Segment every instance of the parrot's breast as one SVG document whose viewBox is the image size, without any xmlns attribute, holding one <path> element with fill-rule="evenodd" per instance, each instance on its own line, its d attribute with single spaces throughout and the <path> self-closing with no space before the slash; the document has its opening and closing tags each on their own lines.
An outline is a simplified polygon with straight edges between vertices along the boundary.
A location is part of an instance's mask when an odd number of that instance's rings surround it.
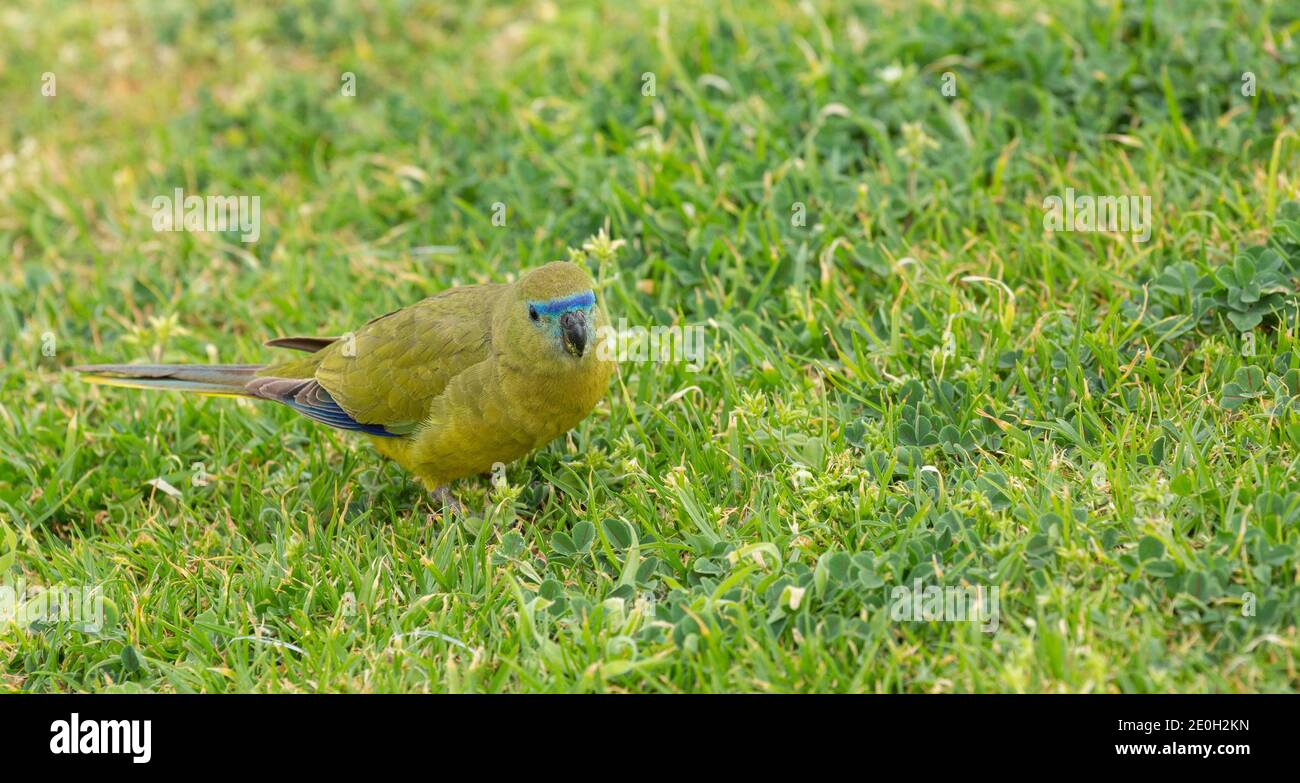
<svg viewBox="0 0 1300 783">
<path fill-rule="evenodd" d="M 428 417 L 413 438 L 402 462 L 429 484 L 441 485 L 462 477 L 491 472 L 495 464 L 509 464 L 569 431 L 588 415 L 607 390 L 612 364 L 590 355 L 570 372 L 546 375 L 531 372 L 528 367 L 510 366 L 493 357 L 457 375 L 431 406 Z"/>
</svg>

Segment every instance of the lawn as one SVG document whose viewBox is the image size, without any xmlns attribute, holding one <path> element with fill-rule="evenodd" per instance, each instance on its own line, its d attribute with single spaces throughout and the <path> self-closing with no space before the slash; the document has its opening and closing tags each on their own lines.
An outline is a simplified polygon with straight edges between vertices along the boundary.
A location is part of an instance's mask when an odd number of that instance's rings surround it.
<svg viewBox="0 0 1300 783">
<path fill-rule="evenodd" d="M 99 591 L 103 622 L 26 614 L 0 625 L 0 691 L 1242 692 L 1295 690 L 1300 643 L 1300 301 L 1300 5 L 1292 2 L 1029 2 L 501 3 L 16 0 L 0 14 L 0 586 Z M 699 364 L 657 355 L 622 362 L 605 399 L 576 430 L 504 471 L 454 486 L 468 513 L 455 517 L 367 443 L 269 404 L 91 387 L 69 369 L 88 362 L 263 362 L 277 352 L 261 342 L 285 334 L 339 334 L 452 285 L 503 280 L 558 257 L 588 264 L 610 316 L 632 327 L 689 327 L 706 338 Z M 183 193 L 259 198 L 259 234 L 158 230 L 156 199 Z M 1083 216 L 1073 208 L 1091 198 L 1134 206 L 1128 226 Z M 1053 196 L 1071 207 L 1055 221 Z"/>
</svg>

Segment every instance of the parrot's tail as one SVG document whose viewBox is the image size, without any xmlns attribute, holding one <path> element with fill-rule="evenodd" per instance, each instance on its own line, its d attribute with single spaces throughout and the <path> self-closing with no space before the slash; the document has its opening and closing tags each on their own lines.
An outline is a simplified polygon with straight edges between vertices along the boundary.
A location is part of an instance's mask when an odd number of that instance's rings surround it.
<svg viewBox="0 0 1300 783">
<path fill-rule="evenodd" d="M 172 390 L 214 396 L 257 396 L 245 387 L 265 365 L 143 365 L 104 364 L 73 367 L 76 371 L 84 374 L 87 381 L 98 384 L 131 388 Z"/>
<path fill-rule="evenodd" d="M 410 431 L 391 431 L 381 424 L 359 422 L 338 404 L 329 393 L 313 378 L 258 375 L 258 371 L 267 370 L 268 365 L 139 365 L 105 364 L 73 367 L 89 381 L 96 384 L 143 389 L 165 389 L 211 396 L 249 397 L 281 403 L 314 420 L 337 429 L 361 432 L 380 437 L 401 437 Z"/>
</svg>

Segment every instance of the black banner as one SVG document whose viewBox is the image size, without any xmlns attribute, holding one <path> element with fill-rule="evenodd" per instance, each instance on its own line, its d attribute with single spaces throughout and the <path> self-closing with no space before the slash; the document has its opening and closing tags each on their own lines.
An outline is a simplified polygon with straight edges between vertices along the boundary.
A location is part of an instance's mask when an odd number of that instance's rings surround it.
<svg viewBox="0 0 1300 783">
<path fill-rule="evenodd" d="M 254 763 L 259 771 L 334 770 L 342 757 L 427 764 L 433 754 L 451 754 L 455 759 L 488 758 L 493 766 L 546 764 L 558 747 L 569 747 L 581 759 L 591 752 L 661 754 L 669 764 L 686 745 L 711 749 L 738 765 L 791 754 L 790 761 L 829 763 L 848 753 L 962 766 L 983 759 L 1046 761 L 1069 766 L 1212 765 L 1223 767 L 1290 760 L 1294 738 L 1284 738 L 1297 702 L 1288 695 L 1046 696 L 719 696 L 529 697 L 348 695 L 181 696 L 177 695 L 83 696 L 15 695 L 0 698 L 0 726 L 9 763 L 27 762 L 48 771 L 101 768 L 194 771 L 195 759 Z"/>
</svg>

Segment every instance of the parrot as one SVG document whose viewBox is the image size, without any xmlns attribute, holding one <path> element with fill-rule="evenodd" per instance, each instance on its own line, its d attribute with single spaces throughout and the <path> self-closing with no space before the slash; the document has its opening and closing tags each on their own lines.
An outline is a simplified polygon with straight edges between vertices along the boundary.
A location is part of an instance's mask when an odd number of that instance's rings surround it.
<svg viewBox="0 0 1300 783">
<path fill-rule="evenodd" d="M 605 395 L 615 364 L 596 342 L 609 324 L 588 271 L 571 261 L 553 261 L 522 274 L 513 282 L 457 286 L 376 318 L 344 337 L 281 337 L 266 341 L 265 346 L 300 351 L 308 355 L 266 364 L 98 364 L 73 367 L 90 383 L 131 388 L 172 390 L 201 395 L 243 397 L 279 403 L 318 423 L 367 436 L 380 454 L 395 461 L 450 507 L 456 506 L 447 486 L 458 479 L 491 471 L 494 465 L 513 462 L 576 427 Z"/>
</svg>

